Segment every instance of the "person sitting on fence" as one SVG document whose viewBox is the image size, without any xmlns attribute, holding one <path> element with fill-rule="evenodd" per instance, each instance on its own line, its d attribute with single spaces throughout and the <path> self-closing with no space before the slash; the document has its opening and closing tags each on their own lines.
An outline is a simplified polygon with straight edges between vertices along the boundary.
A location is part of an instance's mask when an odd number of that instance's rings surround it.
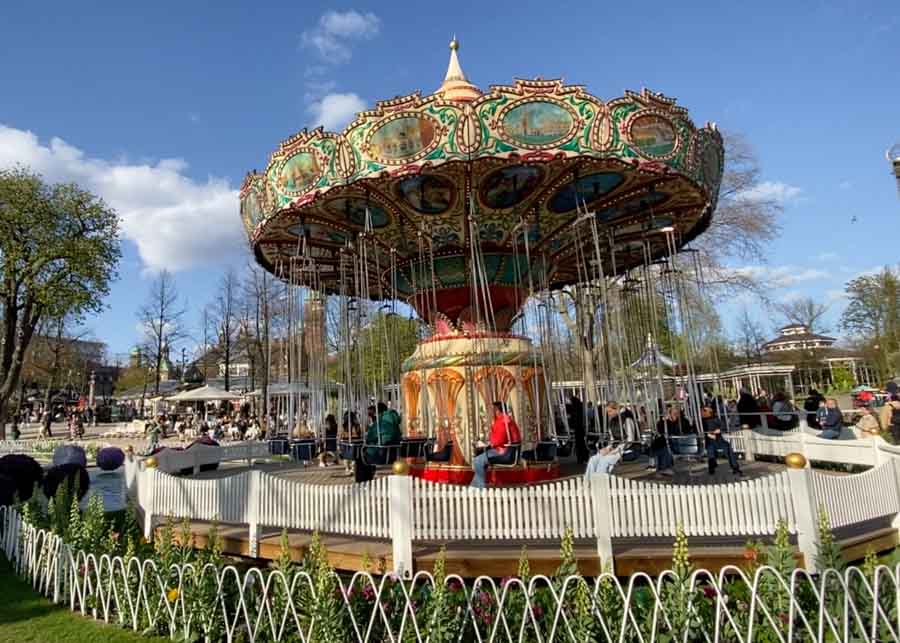
<svg viewBox="0 0 900 643">
<path fill-rule="evenodd" d="M 820 415 L 820 423 L 823 431 L 818 436 L 825 439 L 836 439 L 840 437 L 843 426 L 843 417 L 841 412 L 837 405 L 837 401 L 833 398 L 827 398 L 825 402 L 825 410 L 824 414 Z"/>
<path fill-rule="evenodd" d="M 882 427 L 878 416 L 873 411 L 870 406 L 864 406 L 859 409 L 861 414 L 854 427 L 865 434 L 874 436 L 881 433 Z"/>
<path fill-rule="evenodd" d="M 486 469 L 488 464 L 512 464 L 517 452 L 512 447 L 521 447 L 521 434 L 518 426 L 513 418 L 509 414 L 505 404 L 496 400 L 493 404 L 493 417 L 489 442 L 485 451 L 474 458 L 473 466 L 475 475 L 470 486 L 475 487 L 486 487 Z"/>
<path fill-rule="evenodd" d="M 585 479 L 589 480 L 591 475 L 602 473 L 606 474 L 611 473 L 615 466 L 622 457 L 625 447 L 625 443 L 621 443 L 615 446 L 609 445 L 599 450 L 589 459 L 585 473 Z"/>
<path fill-rule="evenodd" d="M 795 408 L 784 392 L 778 391 L 773 398 L 771 428 L 782 430 L 788 430 L 797 426 L 798 421 Z"/>
<path fill-rule="evenodd" d="M 366 458 L 369 464 L 378 465 L 387 463 L 389 451 L 382 447 L 399 445 L 402 437 L 399 421 L 399 415 L 394 411 L 388 408 L 385 403 L 379 402 L 377 407 L 370 407 L 370 417 L 372 421 L 368 428 L 366 436 Z"/>
<path fill-rule="evenodd" d="M 730 443 L 726 441 L 722 435 L 722 420 L 714 416 L 713 408 L 705 405 L 701 411 L 701 415 L 705 437 L 707 455 L 708 459 L 708 473 L 713 476 L 717 467 L 717 454 L 721 450 L 727 459 L 734 475 L 740 476 L 742 473 L 738 464 L 737 457 Z"/>
</svg>

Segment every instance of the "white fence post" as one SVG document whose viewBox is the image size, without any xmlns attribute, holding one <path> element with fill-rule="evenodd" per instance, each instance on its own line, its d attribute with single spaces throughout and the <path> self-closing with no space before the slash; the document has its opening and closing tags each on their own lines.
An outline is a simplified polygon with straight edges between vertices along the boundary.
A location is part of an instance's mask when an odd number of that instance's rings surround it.
<svg viewBox="0 0 900 643">
<path fill-rule="evenodd" d="M 592 496 L 593 521 L 597 542 L 597 552 L 604 572 L 616 573 L 612 545 L 612 526 L 611 479 L 609 473 L 600 473 L 589 476 L 589 490 Z"/>
<path fill-rule="evenodd" d="M 748 428 L 741 431 L 743 437 L 744 451 L 744 458 L 745 462 L 755 462 L 754 447 L 754 432 Z"/>
<path fill-rule="evenodd" d="M 153 536 L 153 523 L 155 504 L 156 487 L 158 483 L 156 469 L 151 469 L 149 476 L 146 476 L 146 470 L 137 472 L 140 477 L 149 477 L 149 480 L 142 480 L 144 489 L 143 493 L 139 493 L 139 499 L 143 500 L 142 507 L 144 515 L 144 537 L 148 542 L 152 542 Z"/>
<path fill-rule="evenodd" d="M 791 495 L 796 521 L 798 548 L 804 559 L 804 568 L 810 572 L 817 572 L 816 558 L 818 551 L 818 534 L 817 523 L 818 509 L 815 502 L 815 496 L 811 477 L 815 474 L 809 468 L 799 469 L 787 468 Z"/>
<path fill-rule="evenodd" d="M 249 548 L 251 557 L 258 557 L 259 553 L 259 545 L 260 527 L 259 523 L 260 513 L 260 497 L 262 485 L 262 472 L 258 469 L 249 471 L 248 487 L 247 508 L 249 516 Z"/>
<path fill-rule="evenodd" d="M 390 515 L 390 530 L 391 534 L 394 572 L 402 578 L 412 578 L 413 570 L 412 548 L 413 518 L 412 511 L 413 477 L 392 475 L 388 477 L 389 485 Z"/>
</svg>

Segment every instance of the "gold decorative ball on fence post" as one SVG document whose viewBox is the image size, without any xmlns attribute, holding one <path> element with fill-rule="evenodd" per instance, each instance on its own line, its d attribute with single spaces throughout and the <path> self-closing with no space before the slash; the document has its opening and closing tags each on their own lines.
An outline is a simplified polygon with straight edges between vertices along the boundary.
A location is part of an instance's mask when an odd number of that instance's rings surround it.
<svg viewBox="0 0 900 643">
<path fill-rule="evenodd" d="M 401 459 L 394 462 L 392 468 L 393 474 L 400 476 L 404 476 L 409 474 L 410 468 L 408 462 Z"/>
<path fill-rule="evenodd" d="M 807 460 L 803 454 L 794 452 L 785 455 L 784 460 L 787 467 L 797 469 L 802 469 L 806 466 Z"/>
<path fill-rule="evenodd" d="M 151 456 L 144 460 L 144 464 L 145 468 L 155 468 L 158 466 L 158 462 L 155 457 Z"/>
</svg>

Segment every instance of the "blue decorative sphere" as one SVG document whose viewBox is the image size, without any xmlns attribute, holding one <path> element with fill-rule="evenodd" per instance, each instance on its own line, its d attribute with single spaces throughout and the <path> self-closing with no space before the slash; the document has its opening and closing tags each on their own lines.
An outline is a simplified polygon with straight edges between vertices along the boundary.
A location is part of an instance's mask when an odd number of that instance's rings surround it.
<svg viewBox="0 0 900 643">
<path fill-rule="evenodd" d="M 114 471 L 123 465 L 125 458 L 125 454 L 120 448 L 111 446 L 100 449 L 97 454 L 96 459 L 97 466 L 104 471 Z"/>
</svg>

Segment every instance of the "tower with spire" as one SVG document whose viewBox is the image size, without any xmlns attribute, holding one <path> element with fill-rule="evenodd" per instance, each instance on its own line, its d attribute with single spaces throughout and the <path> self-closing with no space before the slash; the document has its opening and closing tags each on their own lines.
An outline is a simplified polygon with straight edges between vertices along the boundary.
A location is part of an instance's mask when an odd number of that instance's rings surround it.
<svg viewBox="0 0 900 643">
<path fill-rule="evenodd" d="M 448 68 L 443 82 L 436 92 L 443 95 L 443 99 L 462 102 L 468 102 L 476 99 L 483 94 L 478 87 L 468 81 L 460 65 L 458 57 L 459 43 L 455 36 L 449 43 L 450 57 Z"/>
</svg>

